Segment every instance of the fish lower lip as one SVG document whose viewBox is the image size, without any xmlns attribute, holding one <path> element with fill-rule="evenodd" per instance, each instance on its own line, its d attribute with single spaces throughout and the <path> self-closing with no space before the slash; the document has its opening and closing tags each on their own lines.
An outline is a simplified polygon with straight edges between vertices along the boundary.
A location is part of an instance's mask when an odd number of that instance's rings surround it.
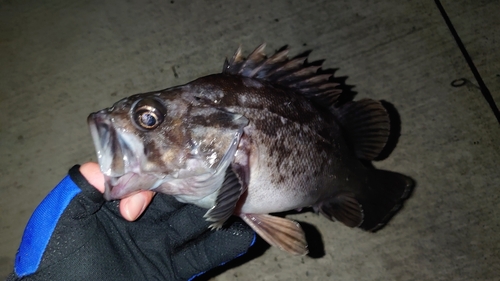
<svg viewBox="0 0 500 281">
<path fill-rule="evenodd" d="M 112 177 L 105 175 L 105 190 L 103 195 L 106 200 L 114 200 L 119 199 L 123 196 L 122 192 L 123 188 L 133 176 L 133 174 L 129 174 L 127 175 L 123 175 L 115 177 Z"/>
<path fill-rule="evenodd" d="M 158 182 L 162 180 L 153 175 L 147 174 L 140 174 L 129 172 L 119 176 L 109 176 L 105 175 L 105 187 L 104 198 L 107 200 L 113 200 L 120 199 L 124 197 L 129 196 L 138 192 L 142 190 L 150 190 L 158 186 Z"/>
</svg>

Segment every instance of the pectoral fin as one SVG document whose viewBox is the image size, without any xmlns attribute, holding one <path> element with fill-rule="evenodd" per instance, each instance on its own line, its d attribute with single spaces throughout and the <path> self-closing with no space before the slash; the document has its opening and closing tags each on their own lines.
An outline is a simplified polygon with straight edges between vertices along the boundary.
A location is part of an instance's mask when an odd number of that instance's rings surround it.
<svg viewBox="0 0 500 281">
<path fill-rule="evenodd" d="M 226 172 L 225 178 L 221 188 L 215 202 L 214 206 L 208 210 L 204 217 L 208 221 L 215 222 L 209 226 L 210 228 L 215 229 L 222 227 L 223 223 L 233 214 L 235 207 L 241 195 L 246 189 L 241 183 L 238 177 L 231 167 L 229 167 Z"/>
<path fill-rule="evenodd" d="M 308 246 L 305 237 L 305 235 L 301 227 L 297 222 L 287 219 L 269 215 L 267 214 L 240 214 L 241 218 L 249 225 L 269 244 L 294 255 L 306 255 L 308 252 Z"/>
</svg>

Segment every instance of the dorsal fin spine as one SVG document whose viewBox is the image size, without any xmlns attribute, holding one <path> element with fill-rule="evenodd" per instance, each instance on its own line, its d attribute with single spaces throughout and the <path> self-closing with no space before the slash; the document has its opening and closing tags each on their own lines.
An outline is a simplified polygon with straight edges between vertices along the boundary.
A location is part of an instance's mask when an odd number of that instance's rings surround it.
<svg viewBox="0 0 500 281">
<path fill-rule="evenodd" d="M 349 90 L 343 77 L 334 77 L 335 70 L 331 71 L 322 70 L 323 61 L 307 62 L 309 52 L 305 52 L 291 59 L 287 56 L 289 51 L 287 47 L 282 48 L 269 58 L 264 53 L 265 44 L 261 44 L 245 59 L 242 55 L 240 46 L 230 61 L 224 63 L 223 73 L 263 80 L 273 84 L 288 88 L 309 99 L 318 106 L 326 108 L 332 112 L 346 132 L 348 140 L 352 145 L 358 158 L 369 160 L 373 160 L 380 154 L 388 139 L 390 132 L 390 120 L 387 111 L 380 102 L 368 99 L 353 101 L 353 92 L 345 93 L 341 87 Z"/>
<path fill-rule="evenodd" d="M 242 54 L 240 46 L 230 60 L 226 60 L 223 69 L 223 73 L 230 74 L 267 81 L 274 84 L 289 88 L 300 94 L 310 99 L 315 100 L 320 104 L 327 107 L 334 105 L 343 91 L 339 88 L 335 88 L 340 85 L 331 81 L 333 74 L 321 71 L 323 61 L 316 61 L 312 63 L 307 62 L 308 56 L 310 52 L 306 52 L 294 58 L 288 58 L 289 49 L 285 47 L 277 51 L 269 58 L 264 54 L 265 44 L 261 44 L 245 59 Z M 325 101 L 329 104 L 324 105 Z"/>
</svg>

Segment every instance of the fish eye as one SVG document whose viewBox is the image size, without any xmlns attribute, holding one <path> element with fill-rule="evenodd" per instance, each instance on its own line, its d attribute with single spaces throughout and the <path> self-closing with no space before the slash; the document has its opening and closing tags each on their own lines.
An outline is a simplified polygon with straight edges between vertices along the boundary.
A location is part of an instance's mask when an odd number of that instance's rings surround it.
<svg viewBox="0 0 500 281">
<path fill-rule="evenodd" d="M 149 129 L 151 129 L 157 126 L 159 122 L 159 117 L 156 113 L 154 109 L 146 106 L 143 107 L 138 109 L 137 113 L 137 117 L 139 125 L 144 128 Z"/>
<path fill-rule="evenodd" d="M 140 127 L 141 129 L 150 130 L 157 128 L 164 120 L 165 112 L 166 111 L 162 104 L 155 100 L 151 99 L 144 99 L 137 102 L 133 107 L 132 114 L 132 118 L 136 125 Z"/>
</svg>

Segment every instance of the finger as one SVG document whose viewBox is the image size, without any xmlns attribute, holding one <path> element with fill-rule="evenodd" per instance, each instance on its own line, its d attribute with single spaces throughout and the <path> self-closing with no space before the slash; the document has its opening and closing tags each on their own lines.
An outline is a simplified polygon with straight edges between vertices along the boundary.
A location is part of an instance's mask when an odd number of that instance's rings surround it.
<svg viewBox="0 0 500 281">
<path fill-rule="evenodd" d="M 228 228 L 208 232 L 187 247 L 183 248 L 173 256 L 172 260 L 176 268 L 181 279 L 187 279 L 195 275 L 200 274 L 225 263 L 247 252 L 248 248 L 255 242 L 256 236 L 249 226 L 240 221 L 236 221 Z"/>
<path fill-rule="evenodd" d="M 151 202 L 155 193 L 151 191 L 141 191 L 121 200 L 120 203 L 120 212 L 124 218 L 130 221 L 134 221 L 143 213 L 146 208 Z"/>
<path fill-rule="evenodd" d="M 80 172 L 85 178 L 88 182 L 102 193 L 104 192 L 105 188 L 105 184 L 104 177 L 97 163 L 89 162 L 80 166 L 79 170 Z"/>
<path fill-rule="evenodd" d="M 205 232 L 211 232 L 208 227 L 212 223 L 206 221 L 203 217 L 207 210 L 193 205 L 189 204 L 183 206 L 168 215 L 170 216 L 167 222 L 170 230 L 168 236 L 171 247 L 175 248 L 179 246 L 183 245 L 187 242 L 197 238 Z"/>
</svg>

